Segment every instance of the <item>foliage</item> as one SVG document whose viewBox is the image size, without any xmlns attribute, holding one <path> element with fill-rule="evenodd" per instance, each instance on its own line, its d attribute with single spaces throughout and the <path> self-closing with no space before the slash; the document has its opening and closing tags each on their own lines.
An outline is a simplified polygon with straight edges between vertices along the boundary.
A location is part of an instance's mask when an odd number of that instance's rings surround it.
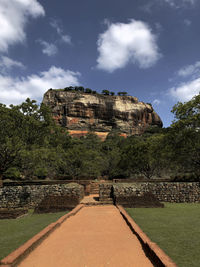
<svg viewBox="0 0 200 267">
<path fill-rule="evenodd" d="M 178 127 L 183 128 L 187 127 L 188 128 L 198 129 L 200 126 L 200 94 L 195 96 L 189 101 L 184 103 L 178 102 L 172 109 L 172 113 L 174 113 L 175 117 L 174 126 Z"/>
<path fill-rule="evenodd" d="M 36 176 L 40 179 L 43 179 L 47 177 L 48 172 L 47 168 L 43 167 L 39 167 L 35 169 L 34 174 Z"/>
<path fill-rule="evenodd" d="M 4 177 L 7 179 L 13 179 L 11 180 L 19 179 L 21 178 L 21 174 L 19 170 L 15 167 L 11 167 L 7 169 L 4 173 Z"/>
<path fill-rule="evenodd" d="M 33 100 L 28 99 L 20 105 L 7 107 L 4 105 L 0 104 L 0 176 L 7 178 L 20 179 L 49 178 L 53 179 L 59 176 L 66 176 L 74 179 L 85 178 L 95 178 L 102 176 L 109 178 L 123 178 L 143 175 L 147 178 L 176 175 L 177 177 L 182 176 L 181 180 L 190 180 L 200 176 L 200 153 L 199 114 L 200 99 L 199 95 L 185 103 L 178 103 L 172 110 L 175 115 L 175 120 L 171 127 L 163 129 L 156 127 L 149 127 L 142 135 L 138 135 L 122 138 L 116 130 L 111 131 L 103 143 L 91 130 L 86 136 L 79 139 L 73 138 L 67 133 L 66 129 L 61 127 L 56 124 L 49 109 L 43 104 L 39 105 Z M 82 91 L 84 87 L 68 87 L 68 90 Z M 188 173 L 187 177 L 182 175 L 182 173 Z"/>
<path fill-rule="evenodd" d="M 118 95 L 121 96 L 126 96 L 127 94 L 127 92 L 118 92 Z"/>
<path fill-rule="evenodd" d="M 85 88 L 82 86 L 78 86 L 72 87 L 74 86 L 68 86 L 70 87 L 66 87 L 63 89 L 53 89 L 57 91 L 66 91 L 70 92 L 68 91 L 75 92 L 81 92 L 91 94 L 98 94 L 98 92 L 89 88 Z M 114 92 L 107 90 L 102 90 L 101 94 L 103 95 L 110 96 L 108 95 L 114 96 L 115 94 L 115 92 Z M 127 96 L 127 92 L 123 92 L 125 91 L 121 92 L 116 93 L 118 94 L 120 96 Z M 52 87 L 51 89 L 48 90 L 53 90 Z"/>
<path fill-rule="evenodd" d="M 91 94 L 92 93 L 92 89 L 88 88 L 86 88 L 85 91 L 85 93 L 87 93 Z"/>
<path fill-rule="evenodd" d="M 172 111 L 175 115 L 175 120 L 171 127 L 171 129 L 168 135 L 170 140 L 171 140 L 171 144 L 172 156 L 175 162 L 178 163 L 179 170 L 184 171 L 188 170 L 195 173 L 200 174 L 200 95 L 193 97 L 190 101 L 183 103 L 179 102 L 173 107 Z"/>
<path fill-rule="evenodd" d="M 110 91 L 108 90 L 102 90 L 102 94 L 105 95 L 109 95 L 110 93 Z"/>
</svg>

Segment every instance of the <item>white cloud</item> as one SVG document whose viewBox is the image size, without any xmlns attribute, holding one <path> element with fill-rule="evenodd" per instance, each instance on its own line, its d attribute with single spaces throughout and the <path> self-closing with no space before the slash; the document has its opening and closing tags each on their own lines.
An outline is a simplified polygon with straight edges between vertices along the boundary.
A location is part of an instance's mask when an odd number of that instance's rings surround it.
<svg viewBox="0 0 200 267">
<path fill-rule="evenodd" d="M 66 70 L 52 66 L 48 71 L 40 72 L 38 75 L 34 74 L 26 77 L 14 78 L 7 76 L 0 75 L 0 103 L 9 104 L 18 104 L 25 100 L 28 97 L 34 99 L 41 100 L 42 97 L 45 91 L 50 88 L 63 88 L 67 86 L 79 85 L 78 77 L 80 76 L 80 73 L 71 71 L 70 70 Z"/>
<path fill-rule="evenodd" d="M 191 20 L 188 19 L 184 19 L 183 23 L 187 26 L 189 27 L 191 24 L 192 23 Z"/>
<path fill-rule="evenodd" d="M 58 50 L 55 44 L 46 42 L 47 41 L 39 40 L 38 41 L 43 47 L 42 52 L 47 55 L 50 56 L 51 56 L 55 55 L 58 51 Z"/>
<path fill-rule="evenodd" d="M 62 28 L 59 24 L 59 21 L 55 19 L 51 20 L 50 24 L 57 32 L 57 33 L 60 37 L 62 42 L 69 44 L 71 44 L 71 36 L 63 33 L 63 29 Z"/>
<path fill-rule="evenodd" d="M 1 0 L 0 3 L 0 52 L 7 52 L 9 46 L 18 43 L 22 42 L 21 43 L 25 40 L 26 36 L 24 29 L 29 17 L 30 16 L 34 18 L 38 17 L 39 16 L 44 16 L 45 12 L 44 9 L 40 3 L 36 0 Z"/>
<path fill-rule="evenodd" d="M 182 102 L 190 100 L 193 96 L 198 95 L 200 91 L 200 78 L 198 78 L 191 81 L 180 84 L 178 87 L 175 87 L 171 88 L 169 92 L 171 96 L 177 100 Z"/>
<path fill-rule="evenodd" d="M 185 9 L 194 7 L 198 0 L 152 0 L 150 1 L 145 1 L 148 3 L 146 3 L 140 7 L 140 9 L 147 13 L 151 13 L 157 8 L 163 7 L 163 4 L 175 9 L 181 9 L 179 8 Z"/>
<path fill-rule="evenodd" d="M 63 35 L 62 34 L 61 39 L 64 43 L 71 44 L 71 37 L 68 35 Z"/>
<path fill-rule="evenodd" d="M 162 102 L 158 99 L 155 99 L 153 102 L 153 105 L 158 105 Z"/>
<path fill-rule="evenodd" d="M 200 61 L 197 61 L 195 64 L 191 65 L 184 66 L 184 67 L 180 69 L 177 73 L 178 75 L 184 77 L 191 76 L 195 76 L 200 74 Z"/>
<path fill-rule="evenodd" d="M 99 56 L 97 60 L 97 68 L 102 69 L 109 72 L 112 72 L 117 69 L 125 67 L 129 62 L 136 64 L 138 64 L 140 68 L 147 68 L 152 66 L 160 57 L 160 55 L 158 51 L 158 47 L 156 43 L 156 36 L 152 32 L 148 25 L 141 21 L 132 20 L 128 23 L 113 23 L 108 26 L 108 29 L 104 33 L 100 34 L 97 43 L 98 48 Z"/>
<path fill-rule="evenodd" d="M 4 56 L 3 55 L 0 59 L 0 72 L 2 73 L 4 73 L 8 70 L 12 69 L 13 67 L 22 68 L 22 69 L 26 67 L 21 63 L 21 62 L 13 60 L 11 58 Z"/>
<path fill-rule="evenodd" d="M 196 0 L 164 0 L 165 3 L 169 4 L 170 6 L 175 8 L 186 7 L 189 5 L 191 6 L 195 6 L 193 5 L 198 1 Z M 162 1 L 163 1 L 163 0 L 159 0 Z"/>
</svg>

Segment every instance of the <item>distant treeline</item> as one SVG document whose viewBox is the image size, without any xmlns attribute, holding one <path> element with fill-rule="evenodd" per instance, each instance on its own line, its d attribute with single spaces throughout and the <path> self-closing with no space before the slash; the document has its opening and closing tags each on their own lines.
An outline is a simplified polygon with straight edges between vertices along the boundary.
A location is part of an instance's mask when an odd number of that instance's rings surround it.
<svg viewBox="0 0 200 267">
<path fill-rule="evenodd" d="M 148 128 L 144 134 L 131 136 L 127 138 L 120 137 L 118 131 L 112 131 L 103 142 L 92 132 L 81 138 L 73 138 L 68 134 L 66 129 L 58 126 L 52 118 L 52 114 L 48 107 L 43 104 L 37 105 L 36 101 L 28 99 L 20 105 L 11 105 L 9 108 L 0 103 L 0 175 L 5 179 L 48 179 L 67 178 L 72 179 L 105 177 L 110 179 L 115 178 L 125 178 L 143 176 L 147 178 L 172 176 L 174 180 L 199 180 L 200 172 L 200 94 L 191 100 L 185 103 L 178 103 L 173 107 L 172 111 L 175 117 L 175 121 L 170 127 L 161 129 L 156 127 Z"/>
<path fill-rule="evenodd" d="M 82 86 L 68 86 L 70 87 L 66 87 L 63 89 L 55 89 L 53 90 L 64 91 L 81 92 L 91 94 L 99 94 L 98 92 L 93 90 L 89 88 L 85 88 Z M 104 95 L 109 95 L 114 96 L 115 94 L 116 93 L 108 90 L 102 90 L 101 94 Z M 118 92 L 117 95 L 120 96 L 126 96 L 127 94 L 127 92 Z"/>
</svg>

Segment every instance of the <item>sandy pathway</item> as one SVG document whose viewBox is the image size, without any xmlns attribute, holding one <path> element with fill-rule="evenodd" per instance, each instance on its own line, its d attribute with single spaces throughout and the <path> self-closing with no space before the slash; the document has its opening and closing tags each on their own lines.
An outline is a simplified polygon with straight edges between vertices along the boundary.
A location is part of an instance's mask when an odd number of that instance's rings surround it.
<svg viewBox="0 0 200 267">
<path fill-rule="evenodd" d="M 153 266 L 144 253 L 140 243 L 126 224 L 116 207 L 111 205 L 101 206 L 85 207 L 74 216 L 68 219 L 45 240 L 18 266 L 23 267 L 62 267 L 66 266 L 73 267 L 101 267 L 105 266 L 120 267 L 140 267 Z"/>
</svg>

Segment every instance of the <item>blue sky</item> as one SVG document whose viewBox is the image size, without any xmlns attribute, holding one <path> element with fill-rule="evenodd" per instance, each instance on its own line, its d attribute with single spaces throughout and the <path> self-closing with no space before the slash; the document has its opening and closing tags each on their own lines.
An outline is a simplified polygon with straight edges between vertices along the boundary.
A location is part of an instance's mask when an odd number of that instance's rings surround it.
<svg viewBox="0 0 200 267">
<path fill-rule="evenodd" d="M 187 101 L 200 92 L 200 1 L 194 0 L 105 0 L 98 1 L 90 0 L 81 1 L 77 0 L 60 1 L 39 0 L 0 0 L 0 102 L 6 104 L 19 104 L 28 97 L 41 101 L 45 91 L 50 88 L 62 88 L 72 85 L 81 85 L 101 92 L 104 88 L 114 92 L 125 91 L 130 95 L 138 97 L 140 101 L 150 102 L 163 121 L 165 127 L 170 126 L 173 116 L 170 111 L 173 105 L 179 101 Z"/>
</svg>

